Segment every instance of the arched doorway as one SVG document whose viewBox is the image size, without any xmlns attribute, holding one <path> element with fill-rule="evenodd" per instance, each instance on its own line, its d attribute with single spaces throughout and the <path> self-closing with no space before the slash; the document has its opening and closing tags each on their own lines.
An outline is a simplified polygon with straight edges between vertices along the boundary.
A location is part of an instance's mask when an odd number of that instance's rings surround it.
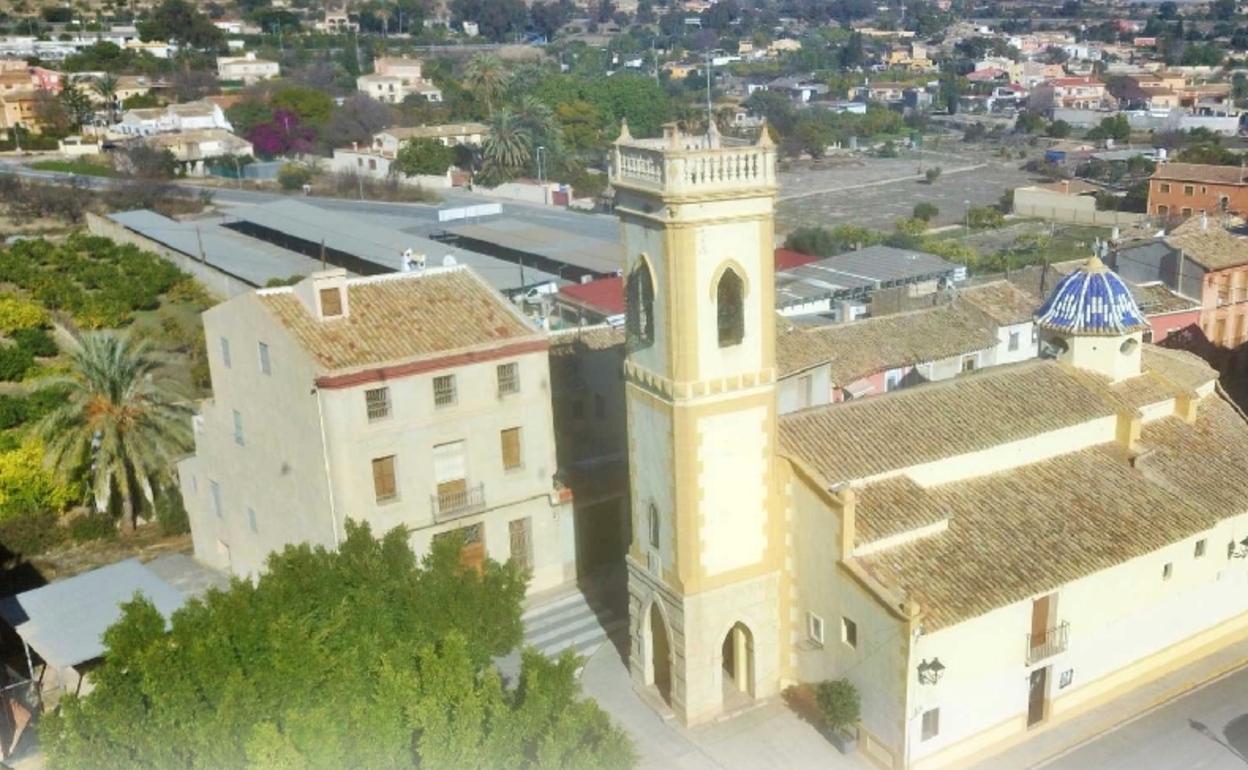
<svg viewBox="0 0 1248 770">
<path fill-rule="evenodd" d="M 746 702 L 754 696 L 754 656 L 752 634 L 743 623 L 737 622 L 729 630 L 722 643 L 723 688 L 725 710 L 730 710 Z"/>
<path fill-rule="evenodd" d="M 671 659 L 669 639 L 666 624 L 656 599 L 651 605 L 649 614 L 651 661 L 653 676 L 653 683 L 664 701 L 670 705 L 671 701 Z"/>
</svg>

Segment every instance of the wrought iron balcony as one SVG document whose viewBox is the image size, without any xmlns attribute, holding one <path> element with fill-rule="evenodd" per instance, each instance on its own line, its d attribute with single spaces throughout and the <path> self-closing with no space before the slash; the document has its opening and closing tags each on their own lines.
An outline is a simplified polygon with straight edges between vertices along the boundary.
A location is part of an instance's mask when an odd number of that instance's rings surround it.
<svg viewBox="0 0 1248 770">
<path fill-rule="evenodd" d="M 441 522 L 477 513 L 486 507 L 483 484 L 479 483 L 474 485 L 469 485 L 459 490 L 440 492 L 431 495 L 431 504 L 435 522 Z"/>
<path fill-rule="evenodd" d="M 1027 634 L 1026 661 L 1028 665 L 1064 652 L 1067 648 L 1069 631 L 1069 625 L 1067 621 L 1045 630 L 1041 635 Z"/>
</svg>

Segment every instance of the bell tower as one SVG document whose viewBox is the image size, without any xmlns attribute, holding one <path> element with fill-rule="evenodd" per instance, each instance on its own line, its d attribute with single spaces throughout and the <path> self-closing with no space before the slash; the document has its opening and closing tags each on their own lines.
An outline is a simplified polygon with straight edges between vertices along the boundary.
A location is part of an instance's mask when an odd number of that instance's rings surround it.
<svg viewBox="0 0 1248 770">
<path fill-rule="evenodd" d="M 776 193 L 775 149 L 765 128 L 755 143 L 726 140 L 715 131 L 691 137 L 668 124 L 661 139 L 633 139 L 624 125 L 613 151 L 612 178 L 624 244 L 628 350 L 625 369 L 634 540 L 628 556 L 632 677 L 638 687 L 653 687 L 685 724 L 694 724 L 779 690 L 782 654 L 781 585 L 784 546 L 783 503 L 772 465 L 776 446 L 773 210 Z"/>
</svg>

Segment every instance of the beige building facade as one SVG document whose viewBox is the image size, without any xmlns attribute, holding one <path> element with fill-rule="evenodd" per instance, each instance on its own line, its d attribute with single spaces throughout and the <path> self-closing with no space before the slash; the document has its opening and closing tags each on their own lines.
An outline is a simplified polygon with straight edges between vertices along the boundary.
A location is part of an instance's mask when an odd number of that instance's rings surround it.
<svg viewBox="0 0 1248 770">
<path fill-rule="evenodd" d="M 336 548 L 348 518 L 367 521 L 377 533 L 404 526 L 417 555 L 426 553 L 433 538 L 453 531 L 465 535 L 464 562 L 515 559 L 532 569 L 531 592 L 557 587 L 575 578 L 575 536 L 569 494 L 557 483 L 546 338 L 470 270 L 460 267 L 348 280 L 341 269 L 317 273 L 293 287 L 262 290 L 236 297 L 204 313 L 214 394 L 195 419 L 196 453 L 178 466 L 198 559 L 242 577 L 259 574 L 269 553 L 296 542 Z"/>
<path fill-rule="evenodd" d="M 671 129 L 659 140 L 633 140 L 625 129 L 613 152 L 613 178 L 626 253 L 627 351 L 625 366 L 633 542 L 628 553 L 632 677 L 686 725 L 705 722 L 800 683 L 847 678 L 861 693 L 858 749 L 879 767 L 936 770 L 983 758 L 1248 634 L 1248 500 L 1248 422 L 1216 387 L 1216 372 L 1194 356 L 1142 343 L 1147 324 L 1124 281 L 1094 258 L 1061 280 L 1035 316 L 1034 329 L 1055 357 L 1005 364 L 954 379 L 778 415 L 771 251 L 775 151 L 765 138 L 755 145 L 731 145 L 715 136 L 685 137 Z"/>
</svg>

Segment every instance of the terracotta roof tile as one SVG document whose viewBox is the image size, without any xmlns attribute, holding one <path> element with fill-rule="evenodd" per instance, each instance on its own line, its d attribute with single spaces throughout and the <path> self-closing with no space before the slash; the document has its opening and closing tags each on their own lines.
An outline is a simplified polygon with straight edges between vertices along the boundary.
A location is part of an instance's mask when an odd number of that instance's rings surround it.
<svg viewBox="0 0 1248 770">
<path fill-rule="evenodd" d="M 924 490 L 893 481 L 864 486 L 859 497 L 860 525 L 868 532 L 888 532 L 891 518 L 903 526 L 938 513 L 949 521 L 947 530 L 853 559 L 887 587 L 903 592 L 920 604 L 924 629 L 929 632 L 1044 592 L 1195 535 L 1248 507 L 1241 492 L 1248 484 L 1248 427 L 1239 413 L 1219 396 L 1209 396 L 1200 404 L 1197 421 L 1190 425 L 1172 416 L 1146 425 L 1140 438 L 1143 451 L 1133 462 L 1120 447 L 1111 443 L 1004 472 Z"/>
<path fill-rule="evenodd" d="M 1152 179 L 1183 181 L 1206 182 L 1221 184 L 1232 184 L 1236 185 L 1245 183 L 1243 171 L 1240 167 L 1204 164 L 1170 162 L 1158 166 L 1152 175 Z"/>
<path fill-rule="evenodd" d="M 958 290 L 958 299 L 985 313 L 991 320 L 1000 325 L 1010 325 L 1030 321 L 1038 305 L 1035 299 L 1005 280 L 999 280 Z"/>
<path fill-rule="evenodd" d="M 461 267 L 416 274 L 392 274 L 376 278 L 348 279 L 348 316 L 319 322 L 290 288 L 257 292 L 261 304 L 294 335 L 304 348 L 327 370 L 353 369 L 405 361 L 476 348 L 486 348 L 521 339 L 537 339 L 541 336 L 500 296 L 469 269 Z"/>
<path fill-rule="evenodd" d="M 813 327 L 794 326 L 781 319 L 777 337 L 777 366 L 782 376 L 827 363 L 831 364 L 833 383 L 841 386 L 886 369 L 942 359 L 991 347 L 997 343 L 994 325 L 979 312 L 965 307 L 946 305 L 939 307 L 895 314 L 848 323 Z"/>
<path fill-rule="evenodd" d="M 1172 247 L 1182 250 L 1187 257 L 1210 270 L 1216 270 L 1248 264 L 1248 240 L 1234 236 L 1228 232 L 1215 221 L 1202 222 L 1201 217 L 1191 217 L 1165 237 L 1165 242 Z"/>
</svg>

